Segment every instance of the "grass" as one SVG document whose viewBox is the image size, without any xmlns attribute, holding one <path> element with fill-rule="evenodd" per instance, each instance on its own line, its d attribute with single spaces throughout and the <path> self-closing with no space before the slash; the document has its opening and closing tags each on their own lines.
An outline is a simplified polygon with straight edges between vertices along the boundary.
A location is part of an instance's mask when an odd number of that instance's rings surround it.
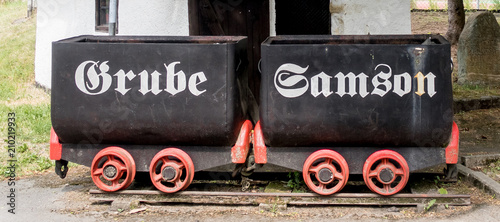
<svg viewBox="0 0 500 222">
<path fill-rule="evenodd" d="M 0 144 L 2 148 L 0 152 L 0 179 L 5 178 L 7 171 L 8 150 L 7 143 L 7 119 L 8 113 L 16 113 L 16 155 L 18 167 L 16 171 L 16 177 L 28 175 L 50 168 L 53 164 L 48 157 L 49 139 L 51 123 L 50 118 L 50 106 L 49 96 L 42 90 L 35 87 L 34 76 L 35 39 L 36 27 L 36 16 L 26 19 L 26 1 L 8 1 L 0 4 L 0 119 L 1 139 Z"/>
<path fill-rule="evenodd" d="M 476 85 L 478 84 L 454 84 L 453 87 L 453 94 L 455 99 L 456 99 L 479 98 L 483 96 L 500 96 L 500 87 L 498 86 Z"/>
<path fill-rule="evenodd" d="M 0 5 L 0 80 L 0 99 L 6 101 L 15 100 L 22 96 L 22 86 L 27 83 L 34 82 L 34 64 L 35 38 L 35 18 L 25 20 L 26 9 L 26 5 L 24 1 L 17 1 Z"/>
</svg>

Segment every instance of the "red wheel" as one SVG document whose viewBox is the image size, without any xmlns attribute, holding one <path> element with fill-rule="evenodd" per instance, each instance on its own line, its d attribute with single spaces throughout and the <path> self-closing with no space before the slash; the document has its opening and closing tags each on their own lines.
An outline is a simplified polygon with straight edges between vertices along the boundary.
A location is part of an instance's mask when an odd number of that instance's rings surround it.
<svg viewBox="0 0 500 222">
<path fill-rule="evenodd" d="M 108 147 L 97 153 L 93 160 L 91 167 L 91 176 L 93 181 L 100 190 L 111 192 L 127 188 L 132 182 L 136 173 L 135 161 L 129 152 L 119 147 Z"/>
<path fill-rule="evenodd" d="M 401 155 L 394 151 L 388 150 L 380 150 L 369 156 L 364 165 L 363 170 L 363 178 L 367 186 L 374 192 L 386 196 L 396 194 L 404 188 L 409 178 L 409 168 L 407 162 Z"/>
<path fill-rule="evenodd" d="M 192 181 L 194 177 L 194 165 L 191 159 L 188 154 L 181 150 L 176 148 L 168 148 L 163 150 L 156 154 L 151 162 L 150 169 L 150 176 L 153 183 L 156 188 L 163 192 L 168 193 L 173 193 L 185 189 L 189 186 Z"/>
<path fill-rule="evenodd" d="M 344 187 L 347 182 L 349 174 L 349 171 L 347 163 L 343 157 L 335 151 L 324 149 L 315 152 L 308 157 L 305 162 L 303 168 L 303 177 L 306 184 L 312 191 L 322 195 L 330 195 L 339 191 Z"/>
</svg>

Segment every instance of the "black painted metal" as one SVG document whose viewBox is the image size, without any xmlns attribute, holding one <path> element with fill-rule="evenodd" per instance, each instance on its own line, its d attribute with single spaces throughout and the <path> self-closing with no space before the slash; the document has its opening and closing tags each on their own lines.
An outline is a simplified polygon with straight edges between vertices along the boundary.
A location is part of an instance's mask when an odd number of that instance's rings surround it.
<svg viewBox="0 0 500 222">
<path fill-rule="evenodd" d="M 162 170 L 162 178 L 165 180 L 170 180 L 174 179 L 177 173 L 175 169 L 172 167 L 169 166 L 167 167 L 166 168 Z"/>
<path fill-rule="evenodd" d="M 262 72 L 260 117 L 266 145 L 273 147 L 294 147 L 331 145 L 349 147 L 349 146 L 444 147 L 449 143 L 453 116 L 450 53 L 450 45 L 443 37 L 436 35 L 410 35 L 408 36 L 280 36 L 268 38 L 262 45 Z M 350 72 L 356 76 L 362 73 L 366 75 L 367 94 L 362 93 L 360 80 L 357 78 L 355 93 L 340 95 L 338 74 L 348 75 Z M 428 87 L 430 77 L 423 80 L 425 94 L 417 95 L 418 80 L 415 76 L 419 73 L 425 76 L 431 73 L 435 76 L 435 93 L 431 98 L 432 90 Z M 393 86 L 399 85 L 404 92 L 406 81 L 402 80 L 397 84 L 394 76 L 408 73 L 411 83 L 411 91 L 401 95 L 395 93 Z M 286 90 L 301 88 L 296 98 L 286 98 L 276 87 Z M 302 74 L 285 69 L 278 72 L 279 68 L 290 63 L 307 70 Z M 313 95 L 314 85 L 312 78 L 320 73 L 323 78 L 318 81 L 316 90 L 327 94 Z M 345 78 L 345 93 L 349 92 L 349 80 Z M 379 75 L 390 72 L 386 81 Z M 376 89 L 383 92 L 388 91 L 384 95 L 376 94 Z M 323 84 L 328 85 L 331 89 L 327 91 Z M 330 79 L 330 84 L 326 84 L 326 79 Z M 373 84 L 377 81 L 385 84 Z"/>
<path fill-rule="evenodd" d="M 380 171 L 380 175 L 379 175 L 381 180 L 384 182 L 388 183 L 389 182 L 394 178 L 394 173 L 389 168 L 385 168 Z"/>
<path fill-rule="evenodd" d="M 326 168 L 322 168 L 321 170 L 320 168 L 318 175 L 319 173 L 319 177 L 320 181 L 325 182 L 325 183 L 331 180 L 332 180 L 333 176 L 333 172 L 330 169 Z"/>
<path fill-rule="evenodd" d="M 245 79 L 247 66 L 245 37 L 212 36 L 208 37 L 170 37 L 160 36 L 142 37 L 120 36 L 116 37 L 102 36 L 80 36 L 53 43 L 51 115 L 53 127 L 62 143 L 85 144 L 163 144 L 207 146 L 206 149 L 212 149 L 208 146 L 232 146 L 236 141 L 240 128 L 246 117 L 247 108 L 244 100 L 247 89 Z M 136 76 L 118 77 L 132 73 Z M 78 66 L 83 70 L 78 75 Z M 111 81 L 109 88 L 105 81 Z M 159 89 L 155 89 L 156 82 Z"/>
<path fill-rule="evenodd" d="M 367 158 L 373 153 L 379 150 L 384 149 L 392 150 L 397 152 L 403 156 L 407 162 L 411 172 L 421 170 L 445 162 L 445 148 L 433 147 L 434 148 L 422 147 L 405 147 L 389 148 L 367 147 L 337 147 L 333 148 L 323 147 L 270 147 L 268 150 L 268 163 L 298 171 L 302 171 L 303 165 L 308 156 L 319 149 L 330 149 L 335 151 L 344 157 L 348 165 L 350 174 L 362 174 L 363 166 Z"/>
<path fill-rule="evenodd" d="M 117 174 L 117 168 L 115 166 L 109 165 L 105 167 L 104 166 L 103 172 L 103 176 L 108 180 L 113 180 Z"/>
<path fill-rule="evenodd" d="M 68 167 L 68 161 L 63 159 L 59 160 L 56 160 L 55 163 L 55 173 L 62 179 L 64 179 L 66 176 L 69 168 Z"/>
<path fill-rule="evenodd" d="M 153 157 L 160 151 L 166 148 L 179 148 L 188 154 L 192 160 L 194 165 L 195 171 L 200 171 L 221 166 L 230 165 L 226 168 L 226 171 L 231 171 L 234 169 L 234 165 L 231 160 L 231 147 L 185 146 L 137 145 L 98 144 L 63 144 L 62 155 L 62 159 L 79 164 L 87 166 L 91 165 L 93 159 L 98 152 L 103 149 L 110 146 L 117 146 L 126 149 L 132 156 L 135 162 L 137 171 L 142 172 L 148 172 Z"/>
</svg>

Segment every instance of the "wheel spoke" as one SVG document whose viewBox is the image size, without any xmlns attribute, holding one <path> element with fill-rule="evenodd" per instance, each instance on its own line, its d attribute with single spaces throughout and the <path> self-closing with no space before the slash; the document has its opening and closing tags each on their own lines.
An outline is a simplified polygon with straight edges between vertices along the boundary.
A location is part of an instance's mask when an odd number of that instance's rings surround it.
<svg viewBox="0 0 500 222">
<path fill-rule="evenodd" d="M 320 166 L 321 165 L 316 165 L 318 166 L 314 166 L 309 168 L 309 172 L 311 172 L 317 174 L 318 174 L 318 173 Z"/>
<path fill-rule="evenodd" d="M 176 161 L 172 161 L 172 162 L 175 166 L 176 170 L 180 171 L 181 170 L 185 167 L 183 163 L 182 162 L 180 163 Z"/>
<path fill-rule="evenodd" d="M 384 158 L 383 160 L 382 158 L 381 165 L 386 166 L 388 166 L 389 162 L 387 158 Z"/>
<path fill-rule="evenodd" d="M 161 159 L 161 160 L 164 164 L 171 161 L 170 160 L 170 159 L 167 158 L 167 156 L 163 156 Z"/>
<path fill-rule="evenodd" d="M 108 160 L 106 161 L 114 161 L 115 160 L 114 155 L 107 155 Z"/>
<path fill-rule="evenodd" d="M 99 176 L 103 174 L 103 168 L 99 168 L 97 169 L 93 172 L 94 177 L 95 176 Z"/>
<path fill-rule="evenodd" d="M 119 182 L 117 178 L 116 180 L 112 180 L 112 187 L 115 188 L 118 186 L 119 186 Z"/>
<path fill-rule="evenodd" d="M 323 191 L 325 189 L 326 185 L 320 182 L 318 187 L 320 191 Z"/>
<path fill-rule="evenodd" d="M 175 188 L 183 187 L 182 186 L 182 181 L 179 179 L 174 182 L 175 186 Z"/>
<path fill-rule="evenodd" d="M 127 172 L 127 168 L 123 163 L 119 162 L 118 163 L 118 170 L 117 168 L 118 172 L 117 173 L 123 172 Z"/>
<path fill-rule="evenodd" d="M 325 158 L 325 161 L 324 162 L 329 165 L 332 165 L 332 161 L 334 161 L 330 158 Z"/>
<path fill-rule="evenodd" d="M 181 162 L 179 163 L 178 161 L 167 159 L 169 158 L 163 157 L 162 160 L 164 165 L 162 167 L 166 165 L 164 164 L 168 164 L 167 163 L 173 167 L 177 170 L 180 170 L 184 168 L 184 164 Z"/>
<path fill-rule="evenodd" d="M 154 174 L 153 178 L 154 176 L 153 180 L 154 182 L 158 182 L 162 180 L 163 179 L 161 174 Z"/>
<path fill-rule="evenodd" d="M 340 173 L 336 172 L 338 173 L 335 173 L 334 177 L 341 181 L 345 180 L 344 179 L 344 175 Z"/>
<path fill-rule="evenodd" d="M 180 169 L 176 172 L 179 174 L 178 178 L 182 178 L 183 174 L 183 170 Z M 187 170 L 186 169 L 186 171 L 187 171 Z"/>
<path fill-rule="evenodd" d="M 404 173 L 403 169 L 396 169 L 394 172 L 395 175 L 404 176 L 405 173 Z"/>
<path fill-rule="evenodd" d="M 385 193 L 389 194 L 390 192 L 390 184 L 384 184 L 383 188 L 385 192 Z"/>
<path fill-rule="evenodd" d="M 371 178 L 379 176 L 378 175 L 377 171 L 371 171 L 368 173 L 368 177 Z"/>
</svg>

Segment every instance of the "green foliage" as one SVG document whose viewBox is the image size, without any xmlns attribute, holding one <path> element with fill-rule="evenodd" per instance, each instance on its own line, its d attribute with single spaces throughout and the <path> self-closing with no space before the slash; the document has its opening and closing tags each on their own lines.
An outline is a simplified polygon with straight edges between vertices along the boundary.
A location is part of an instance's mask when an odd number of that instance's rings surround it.
<svg viewBox="0 0 500 222">
<path fill-rule="evenodd" d="M 448 194 L 448 192 L 445 188 L 441 188 L 437 191 L 441 194 L 444 195 L 444 194 Z"/>
<path fill-rule="evenodd" d="M 271 208 L 270 211 L 270 212 L 275 214 L 278 213 L 278 207 L 277 203 L 273 203 Z"/>
<path fill-rule="evenodd" d="M 435 11 L 437 11 L 439 9 L 438 6 L 437 2 L 436 2 L 433 0 L 429 0 L 429 6 L 430 10 Z"/>
<path fill-rule="evenodd" d="M 13 2 L 13 0 L 0 0 L 0 5 L 5 4 L 7 4 Z"/>
<path fill-rule="evenodd" d="M 425 207 L 425 211 L 427 211 L 435 204 L 436 200 L 437 199 L 432 199 Z"/>
<path fill-rule="evenodd" d="M 51 125 L 50 112 L 50 104 L 42 104 L 40 105 L 22 105 L 18 106 L 14 109 L 16 114 L 19 128 L 19 134 L 30 142 L 33 143 L 48 143 L 50 132 Z"/>
<path fill-rule="evenodd" d="M 435 176 L 437 177 L 434 179 L 435 184 L 438 185 L 441 179 L 439 176 Z"/>
<path fill-rule="evenodd" d="M 494 5 L 490 6 L 489 10 L 500 10 L 500 0 L 492 0 L 493 4 Z"/>
<path fill-rule="evenodd" d="M 16 152 L 21 153 L 23 153 L 27 151 L 28 149 L 28 148 L 27 144 L 23 144 L 23 145 L 17 147 Z"/>
<path fill-rule="evenodd" d="M 463 1 L 464 7 L 465 10 L 469 10 L 473 9 L 472 2 L 472 0 L 465 0 Z"/>
<path fill-rule="evenodd" d="M 22 144 L 26 143 L 31 144 L 48 143 L 50 132 L 51 125 L 50 112 L 50 105 L 48 104 L 33 105 L 27 104 L 19 105 L 15 106 L 11 105 L 5 105 L 0 103 L 0 117 L 6 117 L 9 112 L 14 112 L 16 116 L 16 144 Z M 6 120 L 0 122 L 0 129 L 5 133 L 6 127 Z"/>
<path fill-rule="evenodd" d="M 483 96 L 499 96 L 500 94 L 500 87 L 496 86 L 488 86 L 476 84 L 453 84 L 453 93 L 454 97 L 459 99 L 472 98 L 477 98 Z"/>
<path fill-rule="evenodd" d="M 500 160 L 495 160 L 497 161 L 492 161 L 488 162 L 484 168 L 482 169 L 483 173 L 488 174 L 488 172 L 490 172 L 496 175 L 496 174 L 500 174 Z"/>
<path fill-rule="evenodd" d="M 26 175 L 45 170 L 53 166 L 53 162 L 49 158 L 49 139 L 51 123 L 50 118 L 50 106 L 47 95 L 42 91 L 34 88 L 34 71 L 36 16 L 26 19 L 26 2 L 20 0 L 14 1 L 0 0 L 0 119 L 0 131 L 4 133 L 0 140 L 1 151 L 0 156 L 0 178 L 9 176 L 8 164 L 8 160 L 17 159 L 17 165 L 15 171 L 16 177 Z M 9 156 L 8 148 L 4 140 L 8 138 L 5 133 L 7 129 L 7 114 L 15 113 L 16 130 L 15 135 L 16 146 L 15 155 Z"/>
<path fill-rule="evenodd" d="M 300 172 L 294 171 L 296 172 L 290 172 L 288 175 L 289 181 L 287 182 L 287 186 L 295 191 L 298 191 L 304 188 L 305 187 L 305 183 L 303 180 L 302 175 Z"/>
<path fill-rule="evenodd" d="M 35 41 L 35 30 L 36 16 L 25 20 L 26 12 L 26 1 L 14 1 L 7 4 L 0 4 L 0 80 L 0 101 L 7 101 L 16 100 L 23 97 L 24 86 L 34 82 L 34 63 Z"/>
<path fill-rule="evenodd" d="M 410 9 L 412 10 L 417 9 L 417 7 L 416 0 L 411 0 L 410 5 Z"/>
</svg>

